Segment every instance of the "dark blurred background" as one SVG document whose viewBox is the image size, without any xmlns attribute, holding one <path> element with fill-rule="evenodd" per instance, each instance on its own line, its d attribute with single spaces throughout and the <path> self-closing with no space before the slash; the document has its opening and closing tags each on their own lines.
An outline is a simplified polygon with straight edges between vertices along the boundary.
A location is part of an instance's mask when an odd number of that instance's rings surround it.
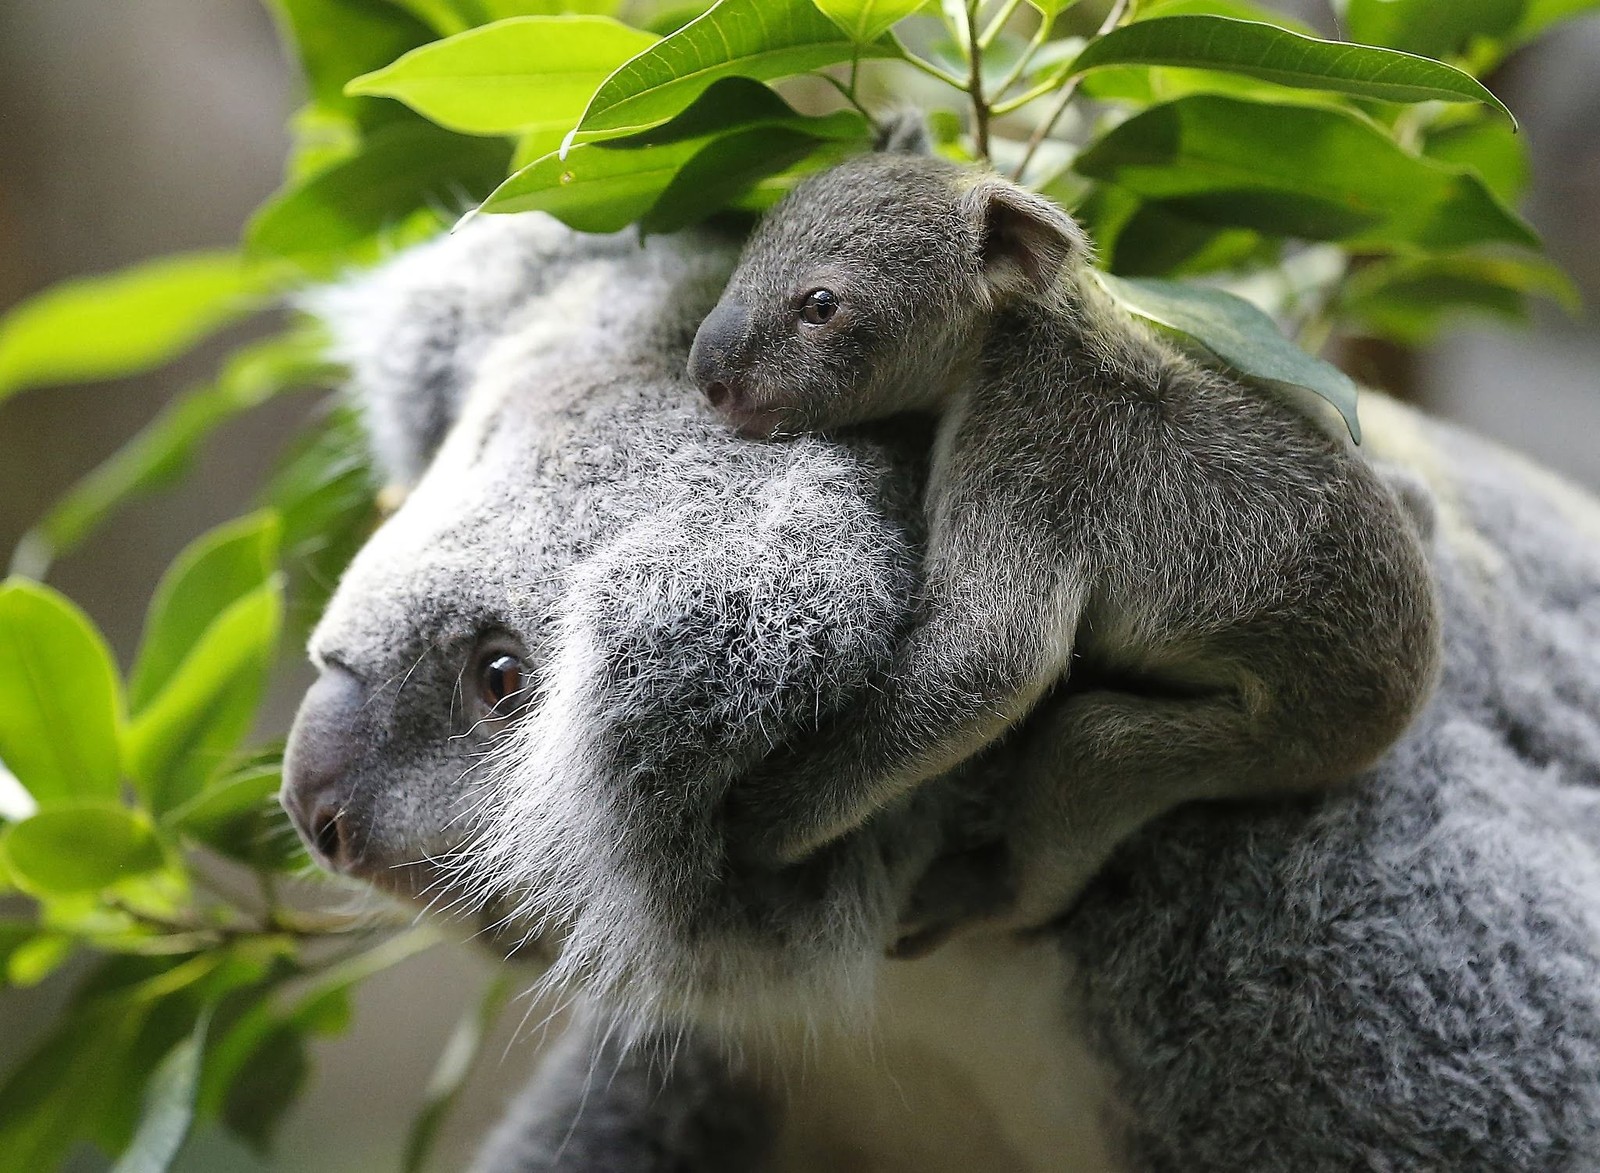
<svg viewBox="0 0 1600 1173">
<path fill-rule="evenodd" d="M 99 272 L 167 251 L 232 244 L 248 212 L 276 187 L 287 142 L 282 125 L 298 99 L 269 16 L 256 0 L 0 0 L 0 311 L 63 277 Z M 1493 83 L 1520 118 L 1533 155 L 1534 182 L 1524 210 L 1584 292 L 1589 307 L 1578 320 L 1543 305 L 1526 333 L 1491 325 L 1457 328 L 1419 358 L 1404 379 L 1421 405 L 1502 441 L 1593 489 L 1600 480 L 1600 18 L 1568 23 L 1506 64 Z M 395 1169 L 407 1124 L 466 993 L 482 982 L 488 963 L 462 950 L 443 948 L 392 971 L 362 988 L 353 1032 L 321 1048 L 310 1093 L 293 1109 L 271 1169 L 346 1173 Z M 126 661 L 154 583 L 170 559 L 194 534 L 244 511 L 256 485 L 314 401 L 289 396 L 223 430 L 194 476 L 178 490 L 125 511 L 88 549 L 60 562 L 50 579 L 100 621 Z M 224 337 L 174 368 L 130 381 L 28 393 L 0 407 L 0 560 L 51 500 L 151 416 L 175 388 L 204 378 L 237 337 Z M 439 1169 L 453 1168 L 531 1062 L 534 1044 L 489 1046 L 483 1067 L 440 1149 Z M 0 1066 L 26 1044 L 58 989 L 0 993 Z M 200 1144 L 184 1160 L 189 1171 L 246 1171 L 267 1168 L 238 1150 Z M 305 678 L 291 675 L 280 684 L 268 721 L 284 728 Z M 1283 3 L 1327 30 L 1333 26 L 1325 5 Z"/>
</svg>

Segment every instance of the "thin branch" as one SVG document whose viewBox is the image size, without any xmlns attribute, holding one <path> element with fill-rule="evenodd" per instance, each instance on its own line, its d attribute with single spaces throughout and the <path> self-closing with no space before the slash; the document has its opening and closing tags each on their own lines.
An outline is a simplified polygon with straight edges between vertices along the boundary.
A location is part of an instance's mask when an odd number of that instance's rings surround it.
<svg viewBox="0 0 1600 1173">
<path fill-rule="evenodd" d="M 856 97 L 853 84 L 848 87 L 830 74 L 819 71 L 815 75 L 835 88 L 847 102 L 866 118 L 870 122 L 874 122 L 872 115 Z"/>
<path fill-rule="evenodd" d="M 1071 102 L 1079 85 L 1082 75 L 1075 75 L 1061 88 L 1061 95 L 1050 115 L 1038 125 L 1029 139 L 1021 159 L 1013 174 L 1013 178 L 1019 180 L 1042 143 L 1049 135 Z M 1119 24 L 1128 11 L 1130 0 L 1115 0 L 1095 35 L 1104 36 Z"/>
<path fill-rule="evenodd" d="M 971 101 L 973 120 L 973 132 L 975 155 L 985 163 L 989 157 L 989 109 L 984 94 L 981 68 L 982 55 L 977 24 L 977 14 L 980 0 L 966 0 L 967 35 L 972 48 L 968 56 L 969 74 L 966 85 Z"/>
</svg>

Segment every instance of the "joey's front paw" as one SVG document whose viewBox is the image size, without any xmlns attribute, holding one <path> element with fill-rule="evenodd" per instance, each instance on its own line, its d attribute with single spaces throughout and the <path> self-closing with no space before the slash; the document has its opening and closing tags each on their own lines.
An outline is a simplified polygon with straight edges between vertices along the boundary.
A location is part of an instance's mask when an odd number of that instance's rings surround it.
<svg viewBox="0 0 1600 1173">
<path fill-rule="evenodd" d="M 938 857 L 919 881 L 900 919 L 895 943 L 887 951 L 890 957 L 907 960 L 933 952 L 953 936 L 1000 918 L 1014 904 L 1015 894 L 1009 849 L 1000 841 Z"/>
</svg>

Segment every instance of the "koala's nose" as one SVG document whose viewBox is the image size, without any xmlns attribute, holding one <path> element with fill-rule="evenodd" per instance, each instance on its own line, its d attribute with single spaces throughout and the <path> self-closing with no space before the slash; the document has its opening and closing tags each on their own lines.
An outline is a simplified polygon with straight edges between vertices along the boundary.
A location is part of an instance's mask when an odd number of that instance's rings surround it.
<svg viewBox="0 0 1600 1173">
<path fill-rule="evenodd" d="M 745 339 L 749 323 L 749 314 L 738 302 L 723 302 L 716 306 L 698 328 L 690 354 L 688 368 L 690 376 L 703 390 L 714 407 L 720 410 L 738 407 L 743 401 L 742 388 L 733 374 L 733 362 Z"/>
<path fill-rule="evenodd" d="M 365 685 L 353 674 L 338 665 L 329 665 L 308 691 L 301 705 L 288 738 L 280 800 L 305 843 L 325 866 L 344 873 L 358 869 L 363 852 L 359 824 L 350 811 L 354 769 L 360 757 L 364 740 L 359 726 L 368 695 Z"/>
</svg>

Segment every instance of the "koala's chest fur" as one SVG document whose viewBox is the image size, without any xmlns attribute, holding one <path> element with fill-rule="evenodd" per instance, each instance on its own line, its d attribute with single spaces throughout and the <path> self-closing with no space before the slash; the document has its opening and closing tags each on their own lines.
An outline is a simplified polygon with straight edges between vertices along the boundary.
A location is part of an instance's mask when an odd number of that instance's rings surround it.
<svg viewBox="0 0 1600 1173">
<path fill-rule="evenodd" d="M 786 1108 L 776 1173 L 973 1173 L 1109 1173 L 1117 1168 L 1104 1135 L 1109 1103 L 1105 1080 L 1079 1034 L 1068 998 L 1067 963 L 1050 944 L 1018 944 L 1008 938 L 973 936 L 917 961 L 884 963 L 871 1031 L 826 1033 L 797 1046 L 791 1056 L 765 1068 Z"/>
</svg>

